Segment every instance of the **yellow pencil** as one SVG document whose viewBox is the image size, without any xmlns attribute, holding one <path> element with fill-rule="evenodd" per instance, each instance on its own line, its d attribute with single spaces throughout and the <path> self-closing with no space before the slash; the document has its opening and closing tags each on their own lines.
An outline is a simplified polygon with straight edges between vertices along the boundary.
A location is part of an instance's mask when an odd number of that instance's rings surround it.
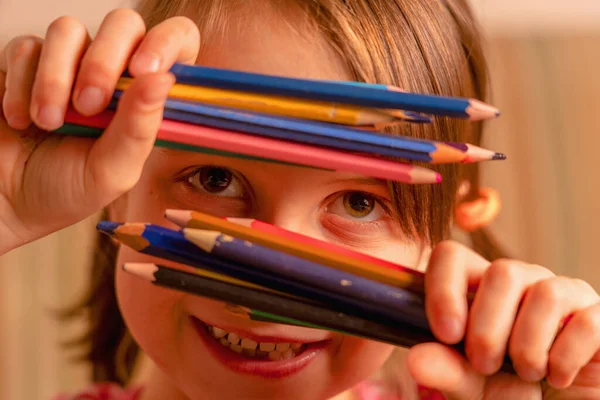
<svg viewBox="0 0 600 400">
<path fill-rule="evenodd" d="M 366 125 L 379 125 L 392 123 L 399 120 L 396 116 L 374 109 L 335 103 L 272 95 L 266 95 L 247 92 L 221 89 L 182 84 L 174 84 L 169 93 L 169 97 L 182 100 L 195 101 L 218 106 L 229 107 L 275 115 L 321 121 L 340 124 L 361 126 Z M 121 78 L 117 85 L 117 89 L 126 90 L 132 82 L 132 78 Z M 398 117 L 405 115 L 402 111 L 398 111 Z"/>
<path fill-rule="evenodd" d="M 167 210 L 165 215 L 167 219 L 184 228 L 184 235 L 186 229 L 202 229 L 213 230 L 293 255 L 340 270 L 376 281 L 403 288 L 408 288 L 415 285 L 415 276 L 407 272 L 382 267 L 376 264 L 335 253 L 279 236 L 260 231 L 200 212 L 183 210 Z"/>
</svg>

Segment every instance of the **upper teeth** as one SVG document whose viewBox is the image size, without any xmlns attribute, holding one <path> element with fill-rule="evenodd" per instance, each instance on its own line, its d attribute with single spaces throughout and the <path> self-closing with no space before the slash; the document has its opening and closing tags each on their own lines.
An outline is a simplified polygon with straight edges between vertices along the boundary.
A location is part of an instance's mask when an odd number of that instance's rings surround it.
<svg viewBox="0 0 600 400">
<path fill-rule="evenodd" d="M 236 353 L 243 353 L 248 356 L 252 356 L 267 357 L 271 360 L 276 360 L 289 359 L 295 356 L 303 347 L 303 343 L 259 343 L 251 339 L 241 337 L 234 333 L 230 333 L 220 328 L 216 327 L 208 326 L 209 332 L 224 346 L 229 348 Z"/>
</svg>

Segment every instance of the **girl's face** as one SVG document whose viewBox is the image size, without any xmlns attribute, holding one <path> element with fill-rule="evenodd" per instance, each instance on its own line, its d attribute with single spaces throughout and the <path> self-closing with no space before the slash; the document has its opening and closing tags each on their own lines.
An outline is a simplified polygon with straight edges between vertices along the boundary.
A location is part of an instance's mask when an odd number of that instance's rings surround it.
<svg viewBox="0 0 600 400">
<path fill-rule="evenodd" d="M 117 291 L 122 312 L 130 330 L 143 349 L 166 373 L 174 385 L 189 398 L 258 399 L 310 399 L 327 398 L 352 386 L 378 369 L 389 355 L 393 347 L 384 344 L 324 331 L 250 321 L 242 316 L 230 305 L 157 287 L 123 272 L 120 266 L 126 262 L 155 262 L 183 269 L 187 267 L 139 254 L 123 246 L 119 253 L 117 269 Z M 115 218 L 122 221 L 154 223 L 173 227 L 163 216 L 165 208 L 191 209 L 222 216 L 255 218 L 307 235 L 339 244 L 408 266 L 421 266 L 422 244 L 406 241 L 390 215 L 391 203 L 385 182 L 373 180 L 362 176 L 268 163 L 156 148 L 150 157 L 138 185 L 117 203 Z M 214 45 L 206 44 L 199 59 L 200 64 L 223 68 L 304 78 L 348 80 L 350 76 L 340 58 L 315 34 L 291 30 L 281 19 L 269 18 L 252 22 L 246 18 L 242 21 L 228 20 L 229 29 Z M 285 354 L 292 359 L 272 361 L 235 353 L 209 334 L 207 324 L 255 341 L 268 350 L 277 341 L 283 349 L 290 343 L 306 343 L 300 350 Z"/>
</svg>

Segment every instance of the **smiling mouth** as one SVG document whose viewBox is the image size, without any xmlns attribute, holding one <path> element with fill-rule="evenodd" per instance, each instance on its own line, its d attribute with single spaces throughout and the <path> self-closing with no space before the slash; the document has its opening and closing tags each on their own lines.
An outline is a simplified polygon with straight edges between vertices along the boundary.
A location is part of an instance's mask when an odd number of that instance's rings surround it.
<svg viewBox="0 0 600 400">
<path fill-rule="evenodd" d="M 256 360 L 272 361 L 289 360 L 301 354 L 307 349 L 308 345 L 304 343 L 280 342 L 257 342 L 251 339 L 242 337 L 234 333 L 228 332 L 220 328 L 203 323 L 204 327 L 211 337 L 222 346 L 237 354 Z"/>
</svg>

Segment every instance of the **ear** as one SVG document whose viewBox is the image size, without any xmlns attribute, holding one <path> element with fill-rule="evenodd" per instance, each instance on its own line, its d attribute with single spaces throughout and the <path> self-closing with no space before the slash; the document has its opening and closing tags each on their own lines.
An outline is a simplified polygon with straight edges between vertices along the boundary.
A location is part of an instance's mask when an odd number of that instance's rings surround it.
<svg viewBox="0 0 600 400">
<path fill-rule="evenodd" d="M 468 232 L 472 232 L 482 227 L 489 225 L 497 216 L 501 209 L 501 200 L 498 192 L 491 188 L 479 188 L 478 197 L 474 200 L 466 202 L 459 201 L 455 209 L 455 217 L 454 215 L 455 224 L 462 230 Z M 459 189 L 459 194 L 465 191 Z"/>
</svg>

